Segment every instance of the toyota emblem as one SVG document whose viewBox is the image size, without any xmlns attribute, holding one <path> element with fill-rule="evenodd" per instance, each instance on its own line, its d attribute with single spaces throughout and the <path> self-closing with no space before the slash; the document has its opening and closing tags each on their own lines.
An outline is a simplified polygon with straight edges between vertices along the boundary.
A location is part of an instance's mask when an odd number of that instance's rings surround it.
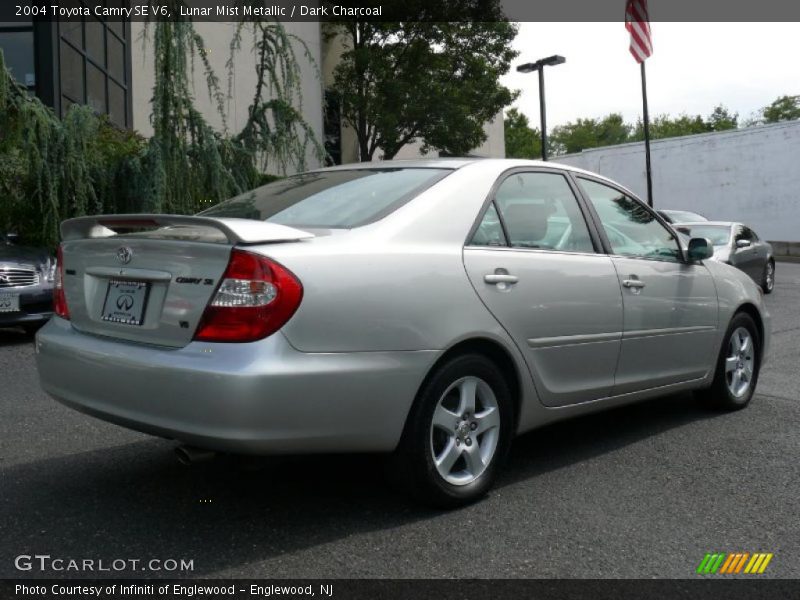
<svg viewBox="0 0 800 600">
<path fill-rule="evenodd" d="M 116 257 L 118 261 L 122 264 L 128 264 L 131 260 L 133 255 L 133 251 L 128 247 L 120 247 L 116 253 Z"/>
</svg>

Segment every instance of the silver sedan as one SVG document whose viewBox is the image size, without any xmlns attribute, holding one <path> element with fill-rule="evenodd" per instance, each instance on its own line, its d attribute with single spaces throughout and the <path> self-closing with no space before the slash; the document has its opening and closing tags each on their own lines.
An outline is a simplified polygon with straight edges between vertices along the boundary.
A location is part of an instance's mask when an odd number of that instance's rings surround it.
<svg viewBox="0 0 800 600">
<path fill-rule="evenodd" d="M 349 165 L 292 176 L 226 201 L 196 216 L 124 215 L 77 218 L 63 223 L 55 299 L 56 316 L 36 337 L 37 360 L 43 389 L 62 403 L 107 421 L 179 441 L 186 460 L 216 451 L 242 453 L 388 452 L 405 489 L 429 503 L 451 507 L 477 499 L 489 489 L 514 436 L 550 422 L 689 389 L 721 409 L 743 409 L 752 398 L 770 339 L 769 317 L 759 288 L 738 269 L 709 259 L 713 251 L 705 238 L 695 238 L 683 249 L 674 230 L 625 188 L 596 174 L 534 160 L 442 160 Z"/>
<path fill-rule="evenodd" d="M 714 259 L 736 267 L 749 275 L 756 283 L 760 285 L 765 293 L 773 293 L 775 280 L 775 262 L 772 245 L 762 239 L 749 227 L 742 223 L 730 222 L 687 222 L 672 225 L 688 238 L 701 237 L 708 239 L 714 247 Z"/>
</svg>

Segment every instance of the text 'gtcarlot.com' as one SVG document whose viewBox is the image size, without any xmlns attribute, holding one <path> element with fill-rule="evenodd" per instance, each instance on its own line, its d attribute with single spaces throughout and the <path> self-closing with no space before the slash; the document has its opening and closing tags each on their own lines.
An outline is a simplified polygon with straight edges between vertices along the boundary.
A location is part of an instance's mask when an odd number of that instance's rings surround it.
<svg viewBox="0 0 800 600">
<path fill-rule="evenodd" d="M 108 560 L 100 559 L 81 559 L 53 557 L 49 555 L 20 555 L 15 558 L 15 568 L 20 571 L 89 572 L 151 571 L 167 571 L 171 572 L 194 571 L 194 564 L 193 559 L 160 559 L 154 558 L 150 559 L 122 558 Z"/>
</svg>

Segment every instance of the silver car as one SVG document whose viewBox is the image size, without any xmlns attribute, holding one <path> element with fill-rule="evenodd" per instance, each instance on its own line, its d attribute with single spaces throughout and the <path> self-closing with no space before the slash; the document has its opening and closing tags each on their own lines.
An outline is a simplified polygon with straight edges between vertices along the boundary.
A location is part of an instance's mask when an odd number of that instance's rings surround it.
<svg viewBox="0 0 800 600">
<path fill-rule="evenodd" d="M 768 294 L 774 290 L 775 278 L 775 261 L 772 245 L 761 239 L 751 228 L 741 223 L 713 221 L 715 222 L 691 222 L 677 223 L 672 226 L 688 238 L 701 237 L 708 239 L 714 247 L 713 259 L 733 266 L 746 273 Z"/>
<path fill-rule="evenodd" d="M 56 268 L 54 257 L 46 249 L 26 246 L 18 244 L 17 235 L 0 233 L 0 327 L 21 327 L 30 334 L 34 333 L 52 316 L 53 285 Z"/>
<path fill-rule="evenodd" d="M 197 216 L 127 215 L 78 218 L 63 223 L 55 301 L 57 315 L 36 337 L 37 360 L 43 389 L 62 403 L 105 420 L 181 442 L 185 458 L 200 449 L 236 453 L 388 452 L 405 489 L 430 503 L 451 507 L 477 499 L 489 489 L 514 436 L 550 422 L 679 391 L 692 390 L 723 409 L 740 409 L 751 401 L 770 339 L 769 317 L 759 288 L 742 272 L 709 258 L 713 250 L 705 239 L 692 239 L 684 252 L 674 231 L 628 190 L 604 178 L 570 167 L 532 161 L 444 159 L 347 165 L 288 177 L 217 205 Z"/>
</svg>

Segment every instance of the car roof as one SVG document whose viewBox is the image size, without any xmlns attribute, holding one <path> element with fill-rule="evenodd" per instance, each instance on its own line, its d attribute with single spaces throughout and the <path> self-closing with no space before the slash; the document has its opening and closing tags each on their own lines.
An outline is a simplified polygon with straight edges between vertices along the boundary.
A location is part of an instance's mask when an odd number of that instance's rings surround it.
<svg viewBox="0 0 800 600">
<path fill-rule="evenodd" d="M 489 158 L 473 157 L 449 157 L 441 158 L 407 159 L 351 163 L 311 170 L 308 172 L 319 172 L 361 169 L 413 168 L 436 168 L 457 170 L 472 165 L 478 164 L 495 166 L 498 175 L 507 170 L 518 167 L 529 167 L 552 168 L 590 176 L 607 182 L 621 189 L 631 196 L 639 198 L 637 194 L 618 182 L 594 172 L 558 162 L 522 159 Z"/>
</svg>

